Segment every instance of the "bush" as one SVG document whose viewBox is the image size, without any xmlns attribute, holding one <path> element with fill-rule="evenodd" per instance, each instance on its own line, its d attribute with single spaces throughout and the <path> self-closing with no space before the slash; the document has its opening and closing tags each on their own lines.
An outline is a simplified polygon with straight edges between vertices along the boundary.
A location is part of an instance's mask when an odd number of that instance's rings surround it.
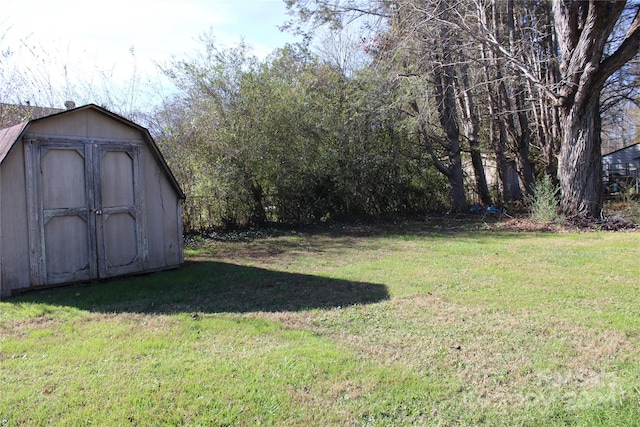
<svg viewBox="0 0 640 427">
<path fill-rule="evenodd" d="M 533 221 L 545 223 L 559 222 L 562 218 L 558 215 L 559 209 L 559 187 L 554 185 L 551 179 L 548 175 L 544 175 L 542 179 L 537 181 L 534 186 L 533 195 L 527 199 L 530 209 L 530 216 Z"/>
</svg>

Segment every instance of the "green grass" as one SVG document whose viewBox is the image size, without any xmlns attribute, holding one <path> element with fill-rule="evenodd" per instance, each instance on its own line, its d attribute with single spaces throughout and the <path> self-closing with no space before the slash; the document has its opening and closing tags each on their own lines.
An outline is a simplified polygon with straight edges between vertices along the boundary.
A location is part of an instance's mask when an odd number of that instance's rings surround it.
<svg viewBox="0 0 640 427">
<path fill-rule="evenodd" d="M 475 231 L 463 227 L 454 232 L 415 223 L 406 225 L 285 232 L 234 241 L 201 241 L 187 247 L 187 264 L 179 270 L 105 282 L 35 292 L 0 302 L 0 426 L 29 425 L 215 425 L 364 426 L 463 425 L 579 426 L 640 425 L 640 233 L 530 233 Z"/>
</svg>

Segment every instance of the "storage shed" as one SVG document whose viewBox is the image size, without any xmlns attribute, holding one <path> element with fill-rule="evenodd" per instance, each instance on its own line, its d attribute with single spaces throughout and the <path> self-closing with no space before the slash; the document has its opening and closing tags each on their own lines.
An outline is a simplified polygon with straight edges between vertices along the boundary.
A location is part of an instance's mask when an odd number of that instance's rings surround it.
<svg viewBox="0 0 640 427">
<path fill-rule="evenodd" d="M 181 208 L 184 195 L 147 129 L 95 105 L 86 105 L 0 130 L 0 297 L 32 288 L 91 280 L 178 267 L 183 261 L 183 249 Z"/>
<path fill-rule="evenodd" d="M 636 143 L 602 156 L 603 174 L 604 182 L 611 193 L 615 193 L 619 191 L 633 189 L 635 193 L 640 193 L 640 143 Z"/>
</svg>

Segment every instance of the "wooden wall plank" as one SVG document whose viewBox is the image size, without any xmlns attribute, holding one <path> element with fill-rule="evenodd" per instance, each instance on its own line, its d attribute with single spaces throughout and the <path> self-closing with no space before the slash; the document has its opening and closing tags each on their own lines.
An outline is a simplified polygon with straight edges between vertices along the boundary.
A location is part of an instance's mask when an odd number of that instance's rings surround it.
<svg viewBox="0 0 640 427">
<path fill-rule="evenodd" d="M 1 212 L 0 232 L 2 236 L 0 242 L 2 246 L 1 269 L 3 289 L 5 296 L 13 290 L 28 287 L 30 282 L 29 256 L 26 194 L 25 189 L 25 169 L 24 150 L 22 141 L 18 141 L 13 149 L 4 160 L 0 168 L 1 183 L 0 188 L 0 194 L 3 201 L 0 206 Z"/>
</svg>

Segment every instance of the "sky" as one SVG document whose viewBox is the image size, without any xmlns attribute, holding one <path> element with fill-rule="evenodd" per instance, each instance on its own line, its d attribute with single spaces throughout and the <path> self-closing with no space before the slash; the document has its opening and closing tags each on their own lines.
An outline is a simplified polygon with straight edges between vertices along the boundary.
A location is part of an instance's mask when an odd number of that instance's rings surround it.
<svg viewBox="0 0 640 427">
<path fill-rule="evenodd" d="M 99 69 L 109 69 L 113 77 L 124 79 L 134 66 L 139 75 L 153 75 L 158 72 L 155 63 L 166 63 L 171 57 L 184 58 L 198 49 L 201 44 L 198 37 L 210 32 L 215 38 L 217 46 L 223 48 L 236 46 L 242 38 L 251 47 L 255 55 L 262 58 L 286 43 L 299 41 L 293 35 L 279 31 L 278 27 L 288 19 L 283 0 L 112 0 L 108 2 L 68 0 L 4 0 L 2 7 L 0 22 L 0 52 L 10 49 L 32 59 L 37 58 L 52 73 L 59 69 L 73 70 L 77 73 L 89 73 Z"/>
</svg>

